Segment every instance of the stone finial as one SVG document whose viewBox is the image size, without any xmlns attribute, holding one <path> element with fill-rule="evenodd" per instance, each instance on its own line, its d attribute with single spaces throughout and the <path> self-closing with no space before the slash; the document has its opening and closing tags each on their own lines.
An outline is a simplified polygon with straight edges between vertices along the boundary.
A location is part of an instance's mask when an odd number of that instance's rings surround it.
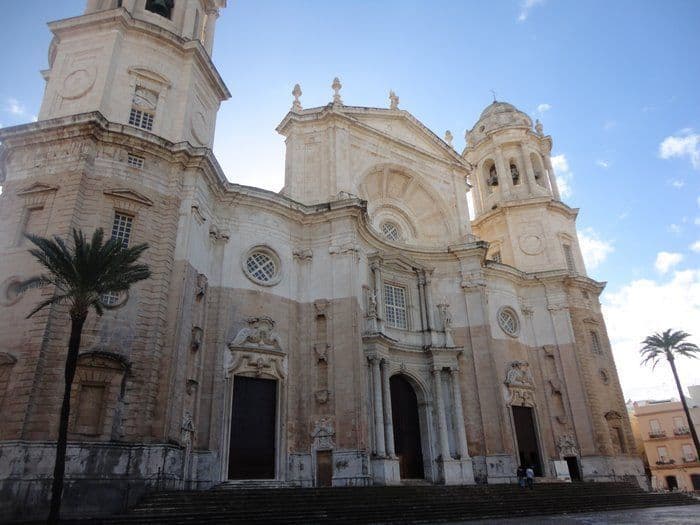
<svg viewBox="0 0 700 525">
<path fill-rule="evenodd" d="M 299 98 L 302 94 L 302 91 L 299 84 L 295 84 L 294 89 L 293 87 L 292 95 L 294 96 L 294 100 L 292 106 L 292 111 L 296 111 L 297 112 L 302 110 L 302 107 Z"/>
<path fill-rule="evenodd" d="M 535 128 L 537 134 L 539 135 L 543 135 L 543 126 L 539 120 L 540 119 L 536 119 Z"/>
<path fill-rule="evenodd" d="M 450 130 L 447 130 L 445 133 L 444 138 L 445 142 L 451 147 L 453 146 L 453 136 Z"/>
<path fill-rule="evenodd" d="M 398 109 L 399 102 L 399 98 L 393 90 L 390 90 L 389 95 L 390 105 L 390 109 L 394 110 Z"/>
<path fill-rule="evenodd" d="M 338 77 L 335 77 L 331 86 L 334 92 L 333 99 L 333 104 L 338 104 L 342 105 L 343 104 L 340 93 L 340 89 L 342 88 L 342 85 Z"/>
</svg>

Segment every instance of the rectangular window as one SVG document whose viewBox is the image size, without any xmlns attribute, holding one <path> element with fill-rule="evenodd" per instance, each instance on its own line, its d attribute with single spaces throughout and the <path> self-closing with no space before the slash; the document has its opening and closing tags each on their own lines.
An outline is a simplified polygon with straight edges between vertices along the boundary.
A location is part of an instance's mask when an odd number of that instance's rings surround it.
<svg viewBox="0 0 700 525">
<path fill-rule="evenodd" d="M 576 271 L 571 246 L 567 244 L 563 244 L 563 250 L 566 262 L 567 270 L 572 273 Z"/>
<path fill-rule="evenodd" d="M 17 245 L 22 245 L 29 242 L 24 235 L 30 234 L 35 235 L 40 235 L 45 232 L 45 224 L 44 207 L 35 207 L 31 208 L 26 208 L 23 223 Z"/>
<path fill-rule="evenodd" d="M 136 155 L 130 154 L 128 154 L 127 163 L 130 167 L 135 167 L 133 168 L 141 169 L 143 168 L 145 159 L 142 157 Z"/>
<path fill-rule="evenodd" d="M 678 416 L 674 416 L 673 419 L 673 424 L 675 429 L 681 429 L 685 427 L 685 421 L 683 417 Z"/>
<path fill-rule="evenodd" d="M 689 444 L 683 444 L 682 447 L 682 453 L 684 461 L 688 462 L 695 461 L 694 447 Z"/>
<path fill-rule="evenodd" d="M 128 246 L 132 230 L 133 217 L 119 212 L 115 212 L 111 237 L 113 239 L 121 240 L 124 246 Z"/>
<path fill-rule="evenodd" d="M 150 131 L 152 130 L 153 126 L 154 115 L 151 113 L 149 113 L 135 108 L 131 108 L 129 119 L 129 124 L 136 127 Z"/>
<path fill-rule="evenodd" d="M 96 435 L 100 433 L 100 428 L 102 417 L 103 404 L 105 389 L 105 385 L 81 384 L 80 386 L 76 420 L 75 429 L 77 433 Z"/>
<path fill-rule="evenodd" d="M 661 431 L 661 427 L 659 421 L 655 419 L 653 419 L 649 421 L 650 427 L 650 431 L 653 433 L 660 433 Z"/>
<path fill-rule="evenodd" d="M 591 341 L 591 351 L 596 354 L 600 354 L 602 353 L 600 343 L 598 336 L 598 335 L 595 331 L 591 331 L 590 333 Z"/>
<path fill-rule="evenodd" d="M 386 321 L 388 326 L 403 329 L 407 329 L 406 296 L 406 288 L 389 284 L 384 284 L 385 305 Z"/>
<path fill-rule="evenodd" d="M 665 446 L 659 446 L 661 447 L 657 447 L 658 459 L 660 462 L 664 462 L 664 463 L 668 461 L 668 455 L 667 450 Z"/>
</svg>

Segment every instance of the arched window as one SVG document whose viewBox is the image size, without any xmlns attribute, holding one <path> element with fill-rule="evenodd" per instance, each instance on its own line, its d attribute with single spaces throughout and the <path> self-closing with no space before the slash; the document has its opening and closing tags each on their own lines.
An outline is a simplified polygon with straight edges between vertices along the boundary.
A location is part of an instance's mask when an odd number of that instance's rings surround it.
<svg viewBox="0 0 700 525">
<path fill-rule="evenodd" d="M 154 13 L 169 19 L 171 18 L 172 12 L 174 5 L 174 0 L 146 0 L 146 10 Z"/>
<path fill-rule="evenodd" d="M 493 192 L 494 188 L 498 186 L 498 175 L 497 170 L 493 161 L 490 160 L 484 163 L 484 179 L 488 194 Z"/>
</svg>

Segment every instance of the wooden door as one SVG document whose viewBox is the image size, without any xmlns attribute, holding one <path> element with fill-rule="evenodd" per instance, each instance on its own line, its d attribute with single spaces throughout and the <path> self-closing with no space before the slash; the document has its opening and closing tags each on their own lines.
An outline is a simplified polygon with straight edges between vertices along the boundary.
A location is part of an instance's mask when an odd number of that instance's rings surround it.
<svg viewBox="0 0 700 525">
<path fill-rule="evenodd" d="M 420 479 L 424 478 L 420 425 L 417 398 L 414 390 L 409 381 L 400 375 L 390 377 L 390 387 L 395 450 L 399 458 L 400 473 L 401 479 Z"/>
</svg>

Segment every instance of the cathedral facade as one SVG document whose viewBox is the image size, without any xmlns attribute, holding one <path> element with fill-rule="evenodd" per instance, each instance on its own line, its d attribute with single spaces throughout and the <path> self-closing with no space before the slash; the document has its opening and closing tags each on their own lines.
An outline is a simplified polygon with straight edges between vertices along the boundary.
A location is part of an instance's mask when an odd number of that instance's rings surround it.
<svg viewBox="0 0 700 525">
<path fill-rule="evenodd" d="M 294 486 L 399 484 L 413 478 L 436 484 L 513 483 L 518 464 L 532 465 L 539 476 L 605 480 L 642 475 L 599 301 L 604 284 L 587 277 L 575 227 L 576 211 L 561 201 L 550 159 L 552 139 L 524 113 L 503 101 L 488 105 L 467 135 L 467 146 L 461 154 L 402 108 L 392 92 L 386 109 L 345 105 L 337 78 L 328 105 L 304 109 L 297 85 L 291 109 L 276 130 L 286 138 L 285 185 L 279 193 L 229 182 L 212 153 L 217 109 L 230 95 L 211 60 L 216 19 L 226 0 L 89 0 L 83 16 L 53 22 L 45 94 L 38 122 L 0 130 L 0 254 L 0 416 L 0 499 L 10 512 L 44 505 L 48 498 L 69 328 L 67 309 L 59 305 L 25 320 L 26 315 L 51 289 L 17 294 L 17 284 L 39 272 L 23 233 L 67 237 L 74 227 L 89 233 L 99 227 L 128 244 L 150 243 L 144 258 L 154 275 L 125 294 L 102 297 L 113 309 L 86 322 L 72 398 L 65 509 L 115 511 L 151 488 L 206 488 L 228 481 L 264 480 Z M 468 191 L 472 194 L 474 220 L 469 219 Z M 82 496 L 97 495 L 94 509 Z"/>
</svg>

